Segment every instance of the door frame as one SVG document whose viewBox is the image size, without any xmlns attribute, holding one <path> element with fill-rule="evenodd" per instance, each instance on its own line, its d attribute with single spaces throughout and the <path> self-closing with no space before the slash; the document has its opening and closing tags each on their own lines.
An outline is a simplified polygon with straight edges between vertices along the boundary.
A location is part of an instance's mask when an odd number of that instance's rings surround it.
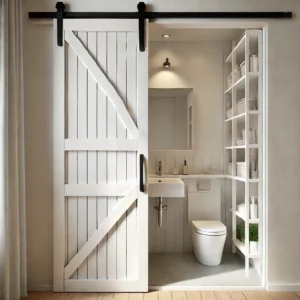
<svg viewBox="0 0 300 300">
<path fill-rule="evenodd" d="M 268 22 L 264 21 L 253 21 L 245 19 L 218 20 L 214 19 L 157 19 L 149 24 L 149 28 L 151 28 L 151 24 L 163 25 L 167 28 L 174 29 L 252 29 L 258 29 L 262 30 L 263 36 L 263 61 L 262 100 L 262 141 L 262 174 L 261 178 L 262 190 L 262 205 L 263 209 L 262 218 L 262 229 L 263 233 L 262 250 L 262 267 L 261 286 L 243 286 L 239 287 L 233 286 L 226 286 L 226 289 L 232 290 L 241 289 L 248 289 L 250 290 L 267 289 L 268 275 L 268 209 L 268 181 L 266 180 L 268 177 L 268 103 L 268 70 L 267 66 L 268 56 Z M 156 286 L 149 286 L 149 290 L 168 290 L 171 288 Z M 208 287 L 202 286 L 196 288 L 207 289 L 212 289 L 221 290 L 225 288 L 220 286 Z M 195 290 L 195 287 L 187 286 L 179 287 L 177 289 Z"/>
</svg>

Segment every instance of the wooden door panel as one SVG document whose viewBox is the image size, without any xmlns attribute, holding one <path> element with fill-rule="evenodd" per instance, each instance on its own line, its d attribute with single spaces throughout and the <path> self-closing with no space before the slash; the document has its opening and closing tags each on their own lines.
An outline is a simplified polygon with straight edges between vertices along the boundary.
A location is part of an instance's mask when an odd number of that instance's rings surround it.
<svg viewBox="0 0 300 300">
<path fill-rule="evenodd" d="M 64 50 L 55 48 L 55 55 L 59 55 L 60 71 L 55 72 L 55 87 L 61 87 L 55 93 L 54 102 L 56 127 L 61 131 L 53 137 L 60 140 L 56 145 L 54 160 L 63 162 L 63 168 L 54 164 L 55 187 L 57 191 L 54 200 L 54 222 L 59 221 L 55 226 L 54 291 L 61 291 L 104 292 L 147 291 L 147 257 L 148 249 L 144 246 L 147 242 L 147 195 L 138 191 L 138 156 L 141 152 L 147 160 L 147 59 L 144 52 L 142 61 L 138 49 L 138 35 L 137 22 L 128 21 L 90 20 L 65 20 L 64 25 Z M 139 80 L 138 73 L 142 71 L 143 75 Z M 56 81 L 64 79 L 61 85 Z M 138 85 L 142 78 L 143 84 Z"/>
</svg>

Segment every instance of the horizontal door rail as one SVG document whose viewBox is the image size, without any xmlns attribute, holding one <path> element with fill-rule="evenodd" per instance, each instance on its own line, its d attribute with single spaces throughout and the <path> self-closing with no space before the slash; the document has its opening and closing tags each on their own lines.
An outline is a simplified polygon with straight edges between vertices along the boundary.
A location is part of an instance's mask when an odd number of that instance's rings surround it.
<svg viewBox="0 0 300 300">
<path fill-rule="evenodd" d="M 292 12 L 287 12 L 274 11 L 270 12 L 144 12 L 144 19 L 172 19 L 176 18 L 183 19 L 195 18 L 212 19 L 244 19 L 263 18 L 268 19 L 272 18 L 279 19 L 283 19 L 292 18 Z M 139 19 L 139 12 L 64 12 L 63 17 L 65 19 Z M 29 12 L 29 18 L 38 19 L 53 19 L 57 18 L 57 12 Z"/>
<path fill-rule="evenodd" d="M 124 139 L 119 138 L 115 139 L 66 139 L 65 142 L 65 150 L 68 151 L 137 151 L 138 149 L 138 140 L 136 139 Z"/>
<path fill-rule="evenodd" d="M 66 184 L 65 187 L 65 196 L 73 197 L 86 197 L 101 196 L 105 197 L 114 196 L 124 196 L 132 189 L 138 185 L 134 184 L 125 184 L 120 183 L 116 184 Z"/>
<path fill-rule="evenodd" d="M 65 6 L 63 2 L 57 2 L 56 6 L 57 12 L 29 12 L 29 18 L 44 18 L 57 19 L 57 42 L 58 46 L 63 46 L 63 19 L 139 19 L 139 45 L 140 51 L 145 51 L 145 19 L 175 19 L 177 18 L 182 19 L 191 19 L 195 18 L 208 19 L 282 19 L 292 18 L 292 12 L 273 11 L 273 12 L 232 12 L 146 12 L 146 3 L 140 2 L 137 6 L 138 12 L 65 12 Z"/>
<path fill-rule="evenodd" d="M 112 280 L 114 279 L 105 280 L 107 279 L 69 279 L 64 281 L 65 288 L 64 292 L 94 292 L 96 293 L 100 291 L 102 292 L 115 292 L 117 286 L 118 292 L 127 292 L 138 291 L 138 286 L 139 280 L 118 279 Z"/>
</svg>

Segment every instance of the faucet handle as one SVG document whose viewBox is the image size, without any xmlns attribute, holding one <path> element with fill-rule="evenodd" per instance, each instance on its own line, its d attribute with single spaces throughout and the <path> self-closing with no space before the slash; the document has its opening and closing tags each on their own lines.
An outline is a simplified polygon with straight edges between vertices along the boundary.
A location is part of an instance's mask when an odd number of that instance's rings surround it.
<svg viewBox="0 0 300 300">
<path fill-rule="evenodd" d="M 157 173 L 158 175 L 162 175 L 162 160 L 159 160 L 158 163 L 157 169 Z"/>
</svg>

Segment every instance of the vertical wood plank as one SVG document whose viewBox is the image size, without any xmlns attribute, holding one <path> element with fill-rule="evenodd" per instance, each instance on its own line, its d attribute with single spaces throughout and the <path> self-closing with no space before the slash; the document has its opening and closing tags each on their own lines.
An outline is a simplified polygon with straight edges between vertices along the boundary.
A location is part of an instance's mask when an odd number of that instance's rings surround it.
<svg viewBox="0 0 300 300">
<path fill-rule="evenodd" d="M 148 40 L 146 37 L 146 49 L 144 52 L 138 51 L 137 54 L 137 102 L 137 121 L 139 134 L 138 153 L 138 157 L 142 154 L 144 158 L 143 165 L 144 170 L 148 170 L 148 95 Z M 138 264 L 138 291 L 148 291 L 148 197 L 147 190 L 144 192 L 138 191 L 137 228 L 137 242 L 138 254 L 137 258 Z M 148 36 L 148 21 L 145 21 L 145 35 Z M 144 176 L 144 180 L 143 184 L 147 186 L 147 176 Z M 136 52 L 138 44 L 136 39 L 135 47 Z M 137 181 L 139 182 L 140 177 L 138 172 Z M 138 34 L 139 33 L 135 32 L 135 38 L 137 38 Z M 138 167 L 141 168 L 139 160 Z"/>
<path fill-rule="evenodd" d="M 107 76 L 114 86 L 116 85 L 116 66 L 117 62 L 116 55 L 117 47 L 116 32 L 108 32 L 107 49 Z M 116 226 L 117 225 L 113 226 L 108 235 L 107 256 L 107 273 L 108 279 L 116 279 L 117 262 L 116 261 L 117 248 L 116 237 Z M 117 113 L 115 108 L 110 101 L 107 104 L 107 132 L 108 138 L 116 138 L 117 130 Z M 107 173 L 108 183 L 116 183 L 117 175 L 117 157 L 116 152 L 112 151 L 107 153 L 107 167 L 108 165 Z M 116 205 L 117 197 L 108 197 L 108 215 Z"/>
<path fill-rule="evenodd" d="M 163 213 L 163 227 L 156 226 L 157 234 L 157 242 L 158 252 L 163 253 L 167 251 L 167 221 L 167 210 L 164 210 Z M 163 198 L 163 205 L 167 204 L 166 203 L 166 198 Z M 159 205 L 159 198 L 156 198 L 156 201 L 158 207 Z M 157 219 L 158 217 L 158 212 L 157 214 Z"/>
<path fill-rule="evenodd" d="M 166 252 L 171 253 L 173 253 L 175 250 L 175 220 L 174 207 L 174 203 L 172 198 L 165 198 L 166 202 L 165 204 L 169 206 L 167 206 L 166 215 L 166 226 L 167 230 L 166 241 L 167 246 L 166 248 Z"/>
<path fill-rule="evenodd" d="M 127 92 L 126 79 L 126 32 L 118 32 L 117 35 L 117 89 L 118 93 L 125 103 L 126 106 L 126 96 Z M 126 251 L 126 214 L 124 214 L 118 222 L 117 237 L 117 279 L 126 279 L 126 270 L 127 266 Z M 117 183 L 125 183 L 127 175 L 126 151 L 118 151 L 117 156 Z M 117 119 L 117 138 L 126 138 L 127 134 L 126 129 L 123 124 L 119 117 Z M 118 201 L 120 198 L 118 196 Z"/>
<path fill-rule="evenodd" d="M 126 67 L 127 79 L 127 107 L 128 111 L 135 123 L 137 119 L 137 75 L 136 71 L 137 65 L 136 60 L 137 62 L 137 37 L 135 32 L 127 32 L 127 63 Z M 136 225 L 137 219 L 136 202 L 131 207 L 127 212 L 127 279 L 137 278 L 137 234 Z M 127 181 L 133 183 L 137 183 L 137 156 L 136 152 L 127 152 Z"/>
<path fill-rule="evenodd" d="M 78 138 L 87 138 L 87 74 L 88 76 L 87 70 L 84 66 L 80 60 L 78 62 L 78 125 Z M 84 245 L 87 240 L 87 197 L 78 197 L 78 250 Z M 87 184 L 87 151 L 78 151 L 78 184 Z M 86 259 L 78 269 L 78 279 L 87 279 L 87 261 Z M 87 32 L 78 32 L 78 36 L 85 47 L 87 45 Z"/>
<path fill-rule="evenodd" d="M 183 234 L 184 252 L 192 252 L 192 242 L 191 225 L 188 219 L 188 200 L 186 196 L 184 199 L 183 197 L 183 211 L 184 217 L 183 215 L 184 229 Z M 185 183 L 186 194 L 184 195 L 188 195 L 187 184 L 186 180 Z"/>
<path fill-rule="evenodd" d="M 99 87 L 97 90 L 97 127 L 98 125 L 97 136 L 99 138 L 107 138 L 107 97 Z M 98 64 L 105 73 L 107 69 L 107 34 L 103 32 L 97 32 L 97 60 Z M 99 243 L 98 248 L 97 260 L 98 262 L 98 279 L 107 279 L 107 236 Z M 98 167 L 98 183 L 107 183 L 107 152 L 102 151 L 98 151 L 97 155 L 98 161 L 97 163 Z M 107 197 L 98 197 L 97 203 L 98 217 L 98 222 L 97 227 L 99 227 L 107 215 Z"/>
<path fill-rule="evenodd" d="M 176 200 L 174 199 L 176 202 L 175 212 L 176 218 L 175 216 L 176 221 L 176 225 L 175 230 L 176 234 L 175 239 L 175 252 L 183 252 L 183 200 L 180 198 L 176 198 Z"/>
<path fill-rule="evenodd" d="M 156 205 L 156 199 L 152 197 L 153 198 L 149 198 L 149 208 L 148 206 L 149 214 L 149 253 L 153 253 L 157 252 L 156 234 L 157 222 L 157 212 L 154 208 Z"/>
<path fill-rule="evenodd" d="M 70 46 L 68 47 L 67 72 L 68 87 L 67 88 L 67 112 L 68 110 L 67 119 L 67 126 L 68 138 L 77 138 L 77 72 L 78 60 L 77 56 Z M 68 239 L 67 257 L 68 263 L 77 252 L 77 197 L 68 197 L 67 228 L 67 241 Z M 77 184 L 77 151 L 70 151 L 67 155 L 68 162 L 67 167 L 67 179 L 69 184 Z M 77 269 L 70 278 L 75 280 L 77 277 Z"/>
<path fill-rule="evenodd" d="M 58 292 L 64 290 L 64 271 L 66 250 L 65 247 L 65 201 L 64 193 L 65 171 L 65 156 L 64 149 L 65 127 L 65 67 L 65 47 L 60 47 L 54 46 L 55 63 L 54 74 L 54 84 L 53 107 L 54 114 L 53 127 L 53 171 L 54 175 L 53 182 L 53 205 L 54 223 L 53 221 L 54 243 L 54 284 L 53 289 Z M 56 33 L 57 24 L 56 20 L 54 20 L 54 33 Z M 56 40 L 55 34 L 53 35 L 54 40 L 54 44 Z"/>
<path fill-rule="evenodd" d="M 97 86 L 95 81 L 88 72 L 88 97 L 87 101 L 88 105 L 87 112 L 87 135 L 88 139 L 96 139 L 97 135 Z M 97 228 L 97 197 L 88 197 L 88 238 L 90 238 Z M 87 180 L 88 184 L 97 184 L 97 155 L 96 151 L 89 151 L 87 159 L 88 163 L 88 169 Z M 96 249 L 94 249 L 88 257 L 88 279 L 97 279 L 97 272 Z M 97 32 L 89 32 L 87 39 L 88 49 L 91 56 L 95 59 L 97 55 Z"/>
</svg>

